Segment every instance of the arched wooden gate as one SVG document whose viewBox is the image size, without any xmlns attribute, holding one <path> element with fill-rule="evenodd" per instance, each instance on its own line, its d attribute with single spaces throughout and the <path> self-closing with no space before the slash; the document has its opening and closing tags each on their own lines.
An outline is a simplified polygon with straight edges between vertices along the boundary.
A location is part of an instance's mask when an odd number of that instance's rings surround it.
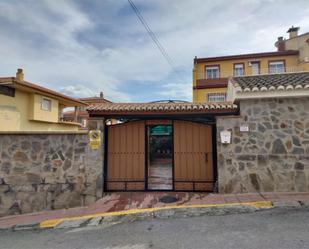
<svg viewBox="0 0 309 249">
<path fill-rule="evenodd" d="M 146 121 L 134 121 L 121 124 L 108 126 L 107 161 L 105 172 L 106 191 L 147 191 L 147 161 L 146 146 L 147 142 L 146 129 Z M 210 125 L 203 124 L 186 121 L 175 121 L 172 122 L 173 126 L 173 190 L 178 191 L 212 191 L 214 182 L 213 165 L 212 136 L 212 130 Z"/>
</svg>

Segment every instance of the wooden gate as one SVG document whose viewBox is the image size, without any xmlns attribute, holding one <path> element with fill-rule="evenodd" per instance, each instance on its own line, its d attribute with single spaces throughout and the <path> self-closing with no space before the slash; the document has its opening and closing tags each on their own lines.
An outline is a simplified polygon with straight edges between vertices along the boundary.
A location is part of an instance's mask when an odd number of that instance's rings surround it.
<svg viewBox="0 0 309 249">
<path fill-rule="evenodd" d="M 174 189 L 177 191 L 183 190 L 184 191 L 213 191 L 214 176 L 213 175 L 212 140 L 212 133 L 211 126 L 202 124 L 185 121 L 174 121 Z"/>
<path fill-rule="evenodd" d="M 122 124 L 108 126 L 107 168 L 106 185 L 107 190 L 111 191 L 115 190 L 119 191 L 130 190 L 145 190 L 145 121 L 136 121 Z"/>
</svg>

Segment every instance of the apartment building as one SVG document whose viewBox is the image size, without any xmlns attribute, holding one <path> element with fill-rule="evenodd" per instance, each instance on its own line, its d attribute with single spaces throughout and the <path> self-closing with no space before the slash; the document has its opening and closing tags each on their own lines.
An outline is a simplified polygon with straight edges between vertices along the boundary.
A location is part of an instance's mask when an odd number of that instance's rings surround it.
<svg viewBox="0 0 309 249">
<path fill-rule="evenodd" d="M 194 57 L 193 78 L 193 102 L 222 102 L 226 100 L 227 85 L 229 77 L 236 76 L 248 76 L 264 74 L 273 74 L 289 72 L 294 72 L 309 71 L 309 32 L 299 35 L 298 32 L 300 27 L 292 27 L 286 32 L 290 34 L 288 39 L 284 39 L 283 37 L 279 37 L 275 44 L 277 51 L 271 52 L 244 54 L 202 58 Z"/>
</svg>

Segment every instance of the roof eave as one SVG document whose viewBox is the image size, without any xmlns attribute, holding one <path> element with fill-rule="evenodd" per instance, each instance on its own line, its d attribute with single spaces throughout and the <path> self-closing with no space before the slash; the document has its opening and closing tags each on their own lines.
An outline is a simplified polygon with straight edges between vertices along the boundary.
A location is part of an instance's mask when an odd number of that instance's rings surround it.
<svg viewBox="0 0 309 249">
<path fill-rule="evenodd" d="M 280 98 L 293 98 L 308 97 L 309 99 L 309 89 L 295 89 L 293 90 L 276 90 L 260 91 L 236 92 L 234 98 L 237 101 L 241 100 L 258 99 Z"/>
<path fill-rule="evenodd" d="M 65 104 L 67 106 L 87 106 L 89 105 L 79 100 L 62 94 L 57 92 L 37 85 L 29 82 L 25 82 L 17 80 L 16 78 L 12 78 L 12 85 L 14 88 L 21 89 L 26 89 L 30 91 L 28 92 L 33 92 L 41 94 L 49 97 L 54 98 Z"/>
<path fill-rule="evenodd" d="M 296 50 L 287 50 L 285 51 L 279 51 L 258 53 L 246 54 L 231 55 L 225 56 L 209 57 L 199 58 L 195 58 L 194 61 L 196 63 L 210 62 L 219 61 L 242 59 L 262 58 L 267 57 L 289 56 L 298 55 L 300 51 Z"/>
<path fill-rule="evenodd" d="M 97 98 L 93 97 L 95 98 L 79 98 L 77 99 L 86 103 L 88 102 L 90 103 L 94 102 L 92 103 L 102 103 L 106 102 L 109 103 L 113 103 L 113 102 L 104 98 Z"/>
<path fill-rule="evenodd" d="M 117 117 L 124 116 L 160 116 L 158 117 L 165 116 L 171 116 L 169 117 L 181 115 L 187 116 L 190 115 L 194 116 L 199 115 L 205 115 L 236 114 L 238 110 L 237 106 L 233 108 L 228 109 L 210 109 L 206 111 L 142 111 L 112 111 L 92 110 L 88 110 L 89 116 L 113 116 Z"/>
</svg>

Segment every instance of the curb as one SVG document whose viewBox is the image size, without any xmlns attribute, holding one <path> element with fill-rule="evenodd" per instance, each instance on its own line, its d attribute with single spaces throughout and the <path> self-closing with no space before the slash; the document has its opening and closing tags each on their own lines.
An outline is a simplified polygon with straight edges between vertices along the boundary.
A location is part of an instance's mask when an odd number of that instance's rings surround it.
<svg viewBox="0 0 309 249">
<path fill-rule="evenodd" d="M 129 219 L 134 220 L 149 217 L 155 217 L 159 218 L 170 217 L 175 216 L 176 210 L 178 213 L 182 213 L 182 217 L 187 216 L 184 212 L 188 211 L 192 211 L 191 216 L 195 214 L 220 214 L 231 213 L 231 211 L 234 213 L 246 211 L 256 211 L 262 209 L 268 209 L 273 207 L 272 202 L 268 201 L 262 201 L 260 202 L 237 203 L 219 204 L 202 204 L 183 206 L 171 206 L 151 208 L 141 209 L 133 209 L 129 210 L 94 214 L 75 217 L 46 220 L 40 223 L 39 224 L 39 228 L 43 229 L 54 228 L 62 228 L 75 227 L 80 226 L 95 219 L 94 223 L 100 224 L 103 220 L 107 222 L 115 221 L 120 220 L 129 220 L 124 217 L 128 215 Z M 222 210 L 226 208 L 230 210 Z"/>
<path fill-rule="evenodd" d="M 269 209 L 274 207 L 273 203 L 269 201 L 260 201 L 258 202 L 236 203 L 214 204 L 199 204 L 193 205 L 171 206 L 157 207 L 153 208 L 135 209 L 120 211 L 100 213 L 73 217 L 68 218 L 50 219 L 39 222 L 33 222 L 18 224 L 17 225 L 0 228 L 0 230 L 11 230 L 15 231 L 26 230 L 72 228 L 76 228 L 86 226 L 97 226 L 104 223 L 115 224 L 122 222 L 129 222 L 151 218 L 168 218 L 172 217 L 176 218 L 193 217 L 204 215 L 214 215 L 237 214 L 254 212 L 265 209 Z"/>
</svg>

